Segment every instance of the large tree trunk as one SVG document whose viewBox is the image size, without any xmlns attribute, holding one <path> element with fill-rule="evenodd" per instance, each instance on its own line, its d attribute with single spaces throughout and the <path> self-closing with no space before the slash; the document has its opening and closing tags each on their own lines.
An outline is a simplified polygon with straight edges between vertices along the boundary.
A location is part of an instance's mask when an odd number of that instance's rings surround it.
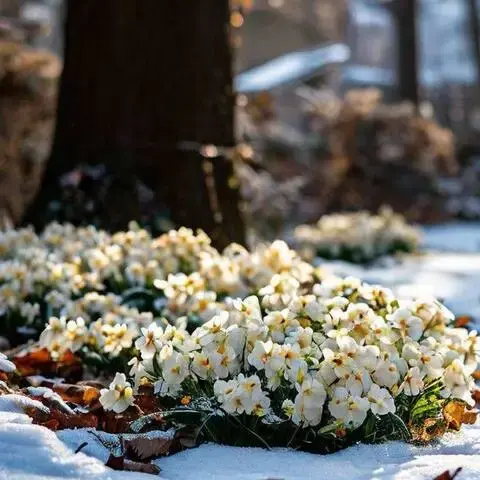
<svg viewBox="0 0 480 480">
<path fill-rule="evenodd" d="M 396 0 L 393 4 L 394 14 L 396 18 L 397 26 L 398 50 L 398 74 L 400 99 L 410 101 L 417 107 L 419 100 L 418 73 L 417 27 L 417 22 L 418 4 L 417 0 Z"/>
<path fill-rule="evenodd" d="M 206 161 L 199 152 L 201 146 L 211 144 L 230 147 L 234 145 L 233 120 L 234 103 L 228 30 L 229 12 L 228 0 L 205 0 L 185 3 L 154 0 L 69 0 L 67 17 L 64 72 L 61 86 L 56 137 L 53 152 L 41 194 L 28 219 L 38 224 L 41 212 L 52 198 L 60 175 L 80 164 L 103 162 L 115 173 L 115 186 L 111 195 L 112 206 L 104 216 L 108 228 L 122 228 L 137 214 L 132 201 L 134 180 L 137 176 L 155 191 L 159 200 L 167 205 L 176 224 L 202 228 L 211 235 L 216 244 L 222 246 L 231 241 L 244 242 L 244 229 L 239 209 L 239 195 L 237 189 L 230 188 L 233 171 L 231 162 L 222 157 Z"/>
<path fill-rule="evenodd" d="M 477 70 L 477 81 L 480 81 L 480 29 L 479 20 L 480 22 L 477 0 L 467 0 L 469 9 L 468 11 L 469 13 L 470 24 L 473 49 L 473 53 L 475 56 L 475 63 Z"/>
</svg>

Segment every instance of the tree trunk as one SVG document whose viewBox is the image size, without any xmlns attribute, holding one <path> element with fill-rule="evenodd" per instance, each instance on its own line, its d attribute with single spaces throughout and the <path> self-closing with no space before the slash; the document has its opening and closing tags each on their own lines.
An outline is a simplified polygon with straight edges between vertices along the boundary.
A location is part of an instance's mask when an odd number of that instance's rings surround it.
<svg viewBox="0 0 480 480">
<path fill-rule="evenodd" d="M 80 164 L 103 163 L 114 173 L 115 193 L 111 194 L 111 208 L 104 214 L 108 228 L 123 228 L 137 213 L 131 204 L 137 176 L 154 191 L 159 200 L 167 205 L 176 224 L 203 229 L 210 234 L 217 245 L 223 246 L 231 241 L 244 242 L 244 228 L 239 209 L 239 192 L 229 187 L 234 168 L 229 160 L 221 157 L 212 160 L 209 175 L 210 160 L 205 160 L 199 152 L 201 145 L 234 146 L 233 119 L 234 106 L 228 24 L 229 18 L 228 0 L 205 0 L 188 3 L 150 0 L 70 0 L 67 13 L 64 72 L 61 85 L 56 136 L 51 159 L 41 194 L 27 219 L 36 223 L 57 188 L 59 176 Z"/>
<path fill-rule="evenodd" d="M 471 30 L 470 34 L 471 34 L 473 49 L 473 53 L 475 57 L 474 61 L 477 69 L 477 82 L 480 82 L 480 28 L 479 21 L 480 21 L 478 9 L 477 0 L 466 0 L 468 1 L 470 25 Z"/>
<path fill-rule="evenodd" d="M 418 107 L 419 101 L 418 76 L 417 24 L 418 3 L 417 0 L 396 0 L 393 5 L 397 26 L 398 50 L 398 74 L 400 99 L 409 101 Z"/>
</svg>

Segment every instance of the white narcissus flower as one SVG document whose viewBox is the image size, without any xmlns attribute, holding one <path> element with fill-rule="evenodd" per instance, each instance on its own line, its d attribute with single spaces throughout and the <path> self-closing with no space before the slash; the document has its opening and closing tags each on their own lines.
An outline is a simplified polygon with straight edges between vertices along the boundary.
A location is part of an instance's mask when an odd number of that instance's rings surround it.
<svg viewBox="0 0 480 480">
<path fill-rule="evenodd" d="M 301 327 L 297 327 L 297 329 L 289 333 L 285 341 L 285 344 L 298 345 L 302 353 L 308 353 L 310 349 L 312 342 L 313 336 L 313 332 L 312 328 L 308 327 L 305 328 Z"/>
<path fill-rule="evenodd" d="M 173 351 L 170 355 L 163 360 L 161 364 L 162 374 L 164 381 L 170 386 L 179 388 L 181 384 L 187 377 L 189 373 L 189 367 L 187 362 L 185 358 L 181 353 Z"/>
<path fill-rule="evenodd" d="M 333 396 L 328 405 L 329 410 L 333 417 L 343 422 L 346 426 L 350 426 L 353 428 L 360 426 L 364 421 L 370 408 L 370 404 L 367 398 L 363 397 L 350 395 L 347 389 L 343 387 L 336 387 L 334 391 Z"/>
<path fill-rule="evenodd" d="M 62 338 L 65 331 L 67 322 L 65 317 L 50 317 L 49 321 L 46 328 L 43 331 L 40 336 L 39 342 L 42 347 L 49 349 L 51 345 L 60 341 Z"/>
<path fill-rule="evenodd" d="M 120 413 L 126 410 L 131 405 L 134 403 L 133 389 L 123 373 L 117 373 L 114 379 L 107 389 L 101 389 L 100 402 L 105 410 L 111 410 L 116 413 Z"/>
<path fill-rule="evenodd" d="M 219 402 L 223 403 L 228 396 L 233 393 L 237 386 L 237 382 L 234 380 L 225 381 L 223 380 L 217 380 L 214 384 L 214 392 Z"/>
<path fill-rule="evenodd" d="M 391 395 L 388 390 L 384 388 L 380 388 L 377 384 L 373 384 L 370 389 L 367 396 L 370 406 L 371 411 L 376 415 L 385 415 L 389 413 L 395 413 L 396 409 L 393 397 Z"/>
<path fill-rule="evenodd" d="M 67 322 L 65 332 L 66 346 L 71 352 L 75 352 L 81 348 L 86 341 L 88 335 L 88 331 L 86 326 L 85 321 L 82 317 L 79 317 L 75 320 L 71 320 Z"/>
<path fill-rule="evenodd" d="M 248 363 L 258 370 L 263 370 L 268 361 L 269 361 L 273 346 L 273 342 L 269 339 L 266 343 L 260 340 L 257 340 L 254 347 L 252 352 L 248 356 Z"/>
<path fill-rule="evenodd" d="M 107 324 L 102 327 L 102 335 L 105 337 L 103 347 L 104 352 L 114 356 L 118 356 L 122 350 L 132 347 L 134 339 L 138 334 L 137 330 L 134 326 L 123 323 L 124 324 L 117 324 L 113 326 Z"/>
<path fill-rule="evenodd" d="M 363 368 L 359 368 L 353 372 L 348 374 L 345 380 L 345 385 L 351 394 L 355 396 L 361 396 L 365 393 L 368 392 L 372 384 L 371 378 L 367 370 Z"/>
<path fill-rule="evenodd" d="M 384 386 L 390 388 L 397 384 L 400 378 L 400 373 L 398 368 L 396 364 L 388 359 L 384 360 L 380 360 L 377 365 L 372 375 L 374 381 L 381 386 Z"/>
<path fill-rule="evenodd" d="M 40 305 L 37 303 L 31 303 L 27 302 L 20 305 L 20 314 L 27 319 L 29 323 L 34 322 L 35 318 L 39 316 L 40 312 Z"/>
<path fill-rule="evenodd" d="M 136 348 L 140 351 L 142 358 L 146 359 L 153 358 L 162 345 L 162 341 L 163 329 L 153 322 L 148 328 L 141 328 L 142 336 L 136 340 L 135 344 Z"/>
<path fill-rule="evenodd" d="M 424 386 L 423 378 L 419 368 L 418 367 L 414 367 L 409 369 L 400 386 L 399 387 L 397 394 L 404 392 L 407 396 L 416 396 L 420 393 Z"/>
<path fill-rule="evenodd" d="M 200 378 L 204 380 L 208 378 L 212 375 L 213 369 L 208 356 L 201 352 L 192 352 L 192 357 L 191 368 L 192 372 L 196 374 Z"/>
<path fill-rule="evenodd" d="M 198 340 L 199 344 L 204 347 L 215 341 L 219 336 L 225 335 L 225 331 L 229 320 L 229 313 L 224 311 L 217 315 L 207 322 L 194 332 L 195 335 Z"/>
<path fill-rule="evenodd" d="M 321 421 L 323 413 L 323 407 L 326 397 L 326 392 L 324 386 L 315 378 L 309 376 L 304 379 L 301 385 L 297 385 L 298 394 L 295 399 L 294 406 L 294 411 L 292 417 L 292 421 L 297 425 L 313 426 L 318 425 Z"/>
<path fill-rule="evenodd" d="M 236 361 L 236 354 L 233 348 L 225 345 L 226 344 L 220 344 L 217 349 L 208 353 L 209 360 L 215 375 L 218 378 L 226 378 L 230 374 L 235 372 L 240 366 L 238 361 Z"/>
<path fill-rule="evenodd" d="M 424 330 L 424 325 L 422 320 L 418 317 L 412 314 L 410 310 L 406 308 L 401 308 L 392 313 L 387 318 L 393 327 L 398 330 L 402 338 L 406 338 L 409 337 L 414 340 L 419 340 Z"/>
<path fill-rule="evenodd" d="M 434 379 L 438 378 L 442 375 L 443 369 L 443 357 L 432 350 L 426 345 L 420 345 L 413 342 L 409 342 L 404 345 L 402 352 L 402 357 L 407 361 L 410 366 L 418 366 L 422 374 Z"/>
<path fill-rule="evenodd" d="M 464 366 L 457 358 L 444 370 L 444 380 L 447 391 L 451 397 L 465 401 L 468 405 L 474 406 L 475 402 L 471 393 L 474 386 L 474 382 L 472 376 L 468 375 Z"/>
</svg>

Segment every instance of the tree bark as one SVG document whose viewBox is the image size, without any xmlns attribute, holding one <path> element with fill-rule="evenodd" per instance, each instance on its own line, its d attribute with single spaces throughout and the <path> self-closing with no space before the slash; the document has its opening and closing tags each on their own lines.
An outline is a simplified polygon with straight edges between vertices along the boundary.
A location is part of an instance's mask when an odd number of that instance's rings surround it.
<svg viewBox="0 0 480 480">
<path fill-rule="evenodd" d="M 475 63 L 477 70 L 477 82 L 480 82 L 480 29 L 479 20 L 480 22 L 477 0 L 468 0 L 470 26 L 471 30 L 470 34 L 471 34 L 473 49 L 473 53 L 475 56 Z"/>
<path fill-rule="evenodd" d="M 211 144 L 230 147 L 235 143 L 233 129 L 234 105 L 228 23 L 230 18 L 228 0 L 206 0 L 192 2 L 148 0 L 69 0 L 67 13 L 64 72 L 61 83 L 57 130 L 51 159 L 38 201 L 27 218 L 35 223 L 40 216 L 35 213 L 45 208 L 55 189 L 60 175 L 80 164 L 101 162 L 114 172 L 120 189 L 112 198 L 114 218 L 106 219 L 111 229 L 125 227 L 134 211 L 129 207 L 133 178 L 138 177 L 154 190 L 160 200 L 167 205 L 175 224 L 204 229 L 220 247 L 231 241 L 244 242 L 244 228 L 239 209 L 239 191 L 229 187 L 233 169 L 231 162 L 223 157 L 212 159 L 212 174 L 206 175 L 210 161 L 206 161 L 199 152 L 201 146 Z"/>
<path fill-rule="evenodd" d="M 409 101 L 418 107 L 419 101 L 418 71 L 417 28 L 417 22 L 418 4 L 417 0 L 394 0 L 393 9 L 397 25 L 398 51 L 398 69 L 399 91 L 400 99 Z"/>
</svg>

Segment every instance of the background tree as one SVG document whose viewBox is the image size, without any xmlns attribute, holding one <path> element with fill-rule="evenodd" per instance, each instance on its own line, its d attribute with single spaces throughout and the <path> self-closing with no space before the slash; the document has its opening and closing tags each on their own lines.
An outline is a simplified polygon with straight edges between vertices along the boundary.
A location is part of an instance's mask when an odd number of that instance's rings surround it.
<svg viewBox="0 0 480 480">
<path fill-rule="evenodd" d="M 418 4 L 417 0 L 395 0 L 391 3 L 397 26 L 398 64 L 398 80 L 400 99 L 410 101 L 417 107 L 419 100 L 418 71 L 417 24 Z"/>
<path fill-rule="evenodd" d="M 472 41 L 473 47 L 473 52 L 475 56 L 475 64 L 477 68 L 477 74 L 480 81 L 480 33 L 479 16 L 477 0 L 467 0 L 468 6 L 468 16 L 470 20 Z"/>
<path fill-rule="evenodd" d="M 196 2 L 168 2 L 153 0 L 70 0 L 67 9 L 64 70 L 61 83 L 58 113 L 58 124 L 52 153 L 40 194 L 25 218 L 39 227 L 44 221 L 46 208 L 58 194 L 59 178 L 79 165 L 102 163 L 113 173 L 102 218 L 107 228 L 124 228 L 138 213 L 135 200 L 137 179 L 141 180 L 155 192 L 157 201 L 168 206 L 175 224 L 202 228 L 210 234 L 216 244 L 222 246 L 231 241 L 244 242 L 244 229 L 239 207 L 239 195 L 231 162 L 222 156 L 206 160 L 200 151 L 202 145 L 234 146 L 234 94 L 232 90 L 232 66 L 229 39 L 229 0 L 206 0 Z"/>
</svg>

